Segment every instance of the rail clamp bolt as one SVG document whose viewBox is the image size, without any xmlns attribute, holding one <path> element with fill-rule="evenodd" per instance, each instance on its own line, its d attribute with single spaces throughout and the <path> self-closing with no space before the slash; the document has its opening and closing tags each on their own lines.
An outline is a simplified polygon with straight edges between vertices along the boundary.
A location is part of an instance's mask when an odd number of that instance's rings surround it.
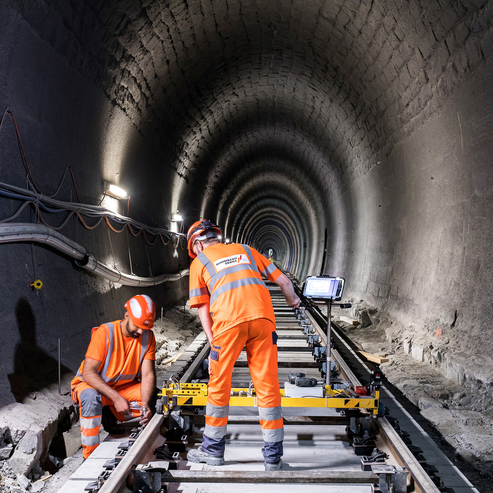
<svg viewBox="0 0 493 493">
<path fill-rule="evenodd" d="M 385 465 L 372 465 L 371 468 L 373 473 L 377 474 L 379 477 L 379 489 L 381 493 L 407 493 L 407 480 L 408 472 L 403 468 L 399 466 Z"/>
</svg>

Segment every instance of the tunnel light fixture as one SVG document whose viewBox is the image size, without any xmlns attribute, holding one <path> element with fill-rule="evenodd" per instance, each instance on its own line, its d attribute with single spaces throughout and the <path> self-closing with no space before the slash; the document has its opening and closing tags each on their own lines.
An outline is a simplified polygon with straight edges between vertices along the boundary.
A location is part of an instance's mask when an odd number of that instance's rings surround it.
<svg viewBox="0 0 493 493">
<path fill-rule="evenodd" d="M 226 238 L 225 241 L 226 244 L 229 244 L 230 243 L 230 239 L 228 238 Z"/>
<path fill-rule="evenodd" d="M 178 233 L 180 232 L 183 225 L 184 224 L 178 224 L 183 222 L 183 217 L 180 215 L 178 209 L 176 212 L 171 215 L 171 221 L 170 228 L 172 232 Z"/>
<path fill-rule="evenodd" d="M 106 182 L 105 183 L 105 194 L 115 198 L 118 199 L 126 199 L 128 196 L 127 192 L 121 188 L 113 184 Z"/>
</svg>

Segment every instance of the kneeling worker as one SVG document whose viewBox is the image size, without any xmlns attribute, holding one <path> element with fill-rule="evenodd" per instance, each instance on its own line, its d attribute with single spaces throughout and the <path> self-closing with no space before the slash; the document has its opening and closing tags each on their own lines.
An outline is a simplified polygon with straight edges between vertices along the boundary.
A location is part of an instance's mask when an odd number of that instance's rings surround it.
<svg viewBox="0 0 493 493">
<path fill-rule="evenodd" d="M 279 285 L 289 305 L 299 307 L 300 301 L 289 279 L 269 261 L 253 248 L 239 244 L 224 244 L 220 242 L 221 229 L 208 220 L 202 220 L 193 224 L 188 231 L 187 238 L 189 255 L 195 259 L 190 266 L 190 306 L 198 308 L 200 320 L 210 344 L 208 397 L 206 411 L 206 423 L 203 442 L 199 448 L 188 451 L 188 460 L 192 462 L 202 462 L 212 465 L 224 464 L 225 437 L 228 418 L 232 371 L 235 363 L 242 350 L 246 346 L 248 364 L 257 396 L 260 422 L 264 443 L 263 451 L 265 470 L 276 470 L 282 468 L 283 441 L 284 435 L 277 361 L 277 335 L 275 331 L 275 319 L 270 294 L 262 279 L 262 275 Z"/>
<path fill-rule="evenodd" d="M 136 295 L 125 303 L 126 312 L 124 319 L 104 324 L 94 329 L 84 360 L 71 384 L 71 395 L 74 402 L 79 405 L 83 453 L 84 458 L 88 458 L 100 443 L 99 432 L 102 421 L 104 406 L 109 406 L 113 420 L 125 421 L 142 415 L 140 425 L 148 424 L 152 414 L 150 403 L 154 393 L 156 381 L 154 364 L 156 344 L 152 329 L 155 317 L 155 305 L 148 295 Z"/>
</svg>

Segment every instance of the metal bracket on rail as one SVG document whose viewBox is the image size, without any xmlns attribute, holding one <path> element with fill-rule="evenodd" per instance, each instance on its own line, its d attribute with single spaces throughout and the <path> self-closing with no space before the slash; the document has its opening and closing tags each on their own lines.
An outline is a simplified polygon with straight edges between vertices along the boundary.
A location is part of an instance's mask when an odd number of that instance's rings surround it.
<svg viewBox="0 0 493 493">
<path fill-rule="evenodd" d="M 390 465 L 372 465 L 371 468 L 373 473 L 377 474 L 379 476 L 378 493 L 407 493 L 407 486 L 408 472 L 402 467 Z M 371 491 L 375 491 L 374 486 Z"/>
<path fill-rule="evenodd" d="M 159 491 L 163 491 L 163 477 L 169 469 L 169 462 L 165 461 L 155 461 L 145 465 L 138 465 L 133 471 L 134 480 L 133 483 L 133 491 L 141 493 L 155 493 Z"/>
</svg>

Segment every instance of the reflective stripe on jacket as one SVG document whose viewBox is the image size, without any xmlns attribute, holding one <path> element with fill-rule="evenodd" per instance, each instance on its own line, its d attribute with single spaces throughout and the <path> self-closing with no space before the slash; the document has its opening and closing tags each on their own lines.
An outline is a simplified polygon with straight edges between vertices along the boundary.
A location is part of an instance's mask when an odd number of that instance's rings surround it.
<svg viewBox="0 0 493 493">
<path fill-rule="evenodd" d="M 143 329 L 142 334 L 139 338 L 133 339 L 126 344 L 120 326 L 120 321 L 115 321 L 100 326 L 97 330 L 93 332 L 92 338 L 101 340 L 101 334 L 95 334 L 100 331 L 104 331 L 104 338 L 105 344 L 104 357 L 97 371 L 106 384 L 114 388 L 128 383 L 141 377 L 141 368 L 144 357 L 150 343 L 150 339 L 154 337 L 152 331 Z M 80 366 L 78 371 L 71 383 L 72 388 L 84 380 L 82 377 L 85 359 Z M 86 357 L 91 357 L 90 353 L 86 353 Z"/>
<path fill-rule="evenodd" d="M 214 325 L 212 329 L 214 334 L 218 334 L 234 326 L 244 322 L 261 318 L 265 318 L 275 323 L 274 315 L 270 295 L 262 279 L 262 274 L 274 282 L 281 273 L 271 262 L 254 249 L 242 244 L 226 244 L 218 243 L 208 247 L 198 255 L 191 265 L 190 274 L 190 306 L 194 307 L 204 303 L 210 303 L 210 310 Z"/>
</svg>

